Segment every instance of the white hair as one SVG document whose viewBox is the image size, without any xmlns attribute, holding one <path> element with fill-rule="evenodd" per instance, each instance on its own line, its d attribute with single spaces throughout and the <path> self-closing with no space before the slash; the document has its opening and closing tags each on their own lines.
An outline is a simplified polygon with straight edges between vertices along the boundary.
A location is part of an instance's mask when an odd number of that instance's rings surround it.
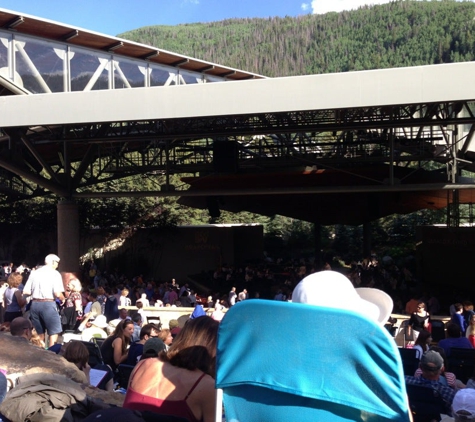
<svg viewBox="0 0 475 422">
<path fill-rule="evenodd" d="M 50 265 L 54 263 L 52 262 L 60 262 L 60 258 L 56 255 L 54 254 L 50 254 L 45 257 L 45 264 Z"/>
</svg>

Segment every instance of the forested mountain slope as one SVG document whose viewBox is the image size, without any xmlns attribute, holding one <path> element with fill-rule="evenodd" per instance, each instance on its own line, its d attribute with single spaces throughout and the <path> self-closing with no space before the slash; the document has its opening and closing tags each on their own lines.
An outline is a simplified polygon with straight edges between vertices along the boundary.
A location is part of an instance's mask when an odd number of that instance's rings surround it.
<svg viewBox="0 0 475 422">
<path fill-rule="evenodd" d="M 170 26 L 151 26 L 138 29 L 119 35 L 121 37 L 185 55 L 272 77 L 322 73 L 467 61 L 475 59 L 475 3 L 468 1 L 458 2 L 453 0 L 431 1 L 399 0 L 387 4 L 365 7 L 352 11 L 295 17 L 260 19 L 230 19 L 216 22 Z"/>
</svg>

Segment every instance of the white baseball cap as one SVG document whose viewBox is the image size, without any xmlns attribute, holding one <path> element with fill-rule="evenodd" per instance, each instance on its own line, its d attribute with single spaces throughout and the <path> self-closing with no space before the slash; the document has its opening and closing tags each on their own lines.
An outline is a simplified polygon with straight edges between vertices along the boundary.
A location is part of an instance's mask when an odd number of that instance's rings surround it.
<svg viewBox="0 0 475 422">
<path fill-rule="evenodd" d="M 454 414 L 458 415 L 460 411 L 460 416 L 464 415 L 472 418 L 475 417 L 475 389 L 469 388 L 459 389 L 455 395 L 452 404 L 452 409 Z"/>
<path fill-rule="evenodd" d="M 393 301 L 389 295 L 379 289 L 369 288 L 359 288 L 355 289 L 350 280 L 341 273 L 334 271 L 321 271 L 309 275 L 299 282 L 293 291 L 292 298 L 292 302 L 349 310 L 359 313 L 383 325 L 386 323 L 393 309 Z"/>
</svg>

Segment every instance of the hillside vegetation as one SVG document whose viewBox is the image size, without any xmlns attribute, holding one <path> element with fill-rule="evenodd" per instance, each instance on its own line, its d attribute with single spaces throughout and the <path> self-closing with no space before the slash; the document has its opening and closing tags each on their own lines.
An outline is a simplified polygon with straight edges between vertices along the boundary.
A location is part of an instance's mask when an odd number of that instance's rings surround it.
<svg viewBox="0 0 475 422">
<path fill-rule="evenodd" d="M 399 0 L 390 3 L 361 8 L 357 10 L 321 15 L 306 15 L 295 17 L 260 19 L 230 19 L 218 22 L 165 26 L 150 26 L 123 33 L 120 37 L 200 59 L 272 77 L 408 66 L 466 61 L 474 60 L 475 44 L 475 3 L 467 1 L 459 2 L 453 0 L 429 1 Z"/>
</svg>

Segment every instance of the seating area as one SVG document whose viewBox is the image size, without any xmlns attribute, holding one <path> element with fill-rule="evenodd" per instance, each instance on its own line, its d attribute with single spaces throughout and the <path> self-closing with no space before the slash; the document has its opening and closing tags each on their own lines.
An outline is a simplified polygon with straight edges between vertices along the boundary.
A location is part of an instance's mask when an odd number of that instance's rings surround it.
<svg viewBox="0 0 475 422">
<path fill-rule="evenodd" d="M 449 357 L 447 358 L 448 362 L 448 370 L 454 373 L 459 380 L 466 384 L 468 380 L 474 376 L 475 370 L 475 349 L 455 348 L 451 348 Z"/>
<path fill-rule="evenodd" d="M 134 368 L 135 367 L 131 365 L 122 364 L 118 365 L 117 371 L 118 379 L 117 377 L 118 388 L 122 388 L 126 390 L 129 382 L 130 376 Z"/>
<path fill-rule="evenodd" d="M 426 422 L 441 421 L 441 414 L 444 414 L 446 411 L 439 393 L 430 387 L 411 385 L 406 385 L 411 411 L 413 415 L 413 422 Z"/>
<path fill-rule="evenodd" d="M 85 345 L 89 352 L 89 359 L 88 363 L 91 368 L 94 368 L 99 365 L 104 365 L 104 362 L 102 356 L 101 350 L 99 345 L 93 341 L 89 342 L 77 340 L 78 341 Z"/>
<path fill-rule="evenodd" d="M 416 356 L 416 350 L 407 348 L 398 348 L 401 357 L 404 374 L 410 376 L 414 375 L 414 374 L 417 369 L 419 365 L 419 360 Z"/>
</svg>

